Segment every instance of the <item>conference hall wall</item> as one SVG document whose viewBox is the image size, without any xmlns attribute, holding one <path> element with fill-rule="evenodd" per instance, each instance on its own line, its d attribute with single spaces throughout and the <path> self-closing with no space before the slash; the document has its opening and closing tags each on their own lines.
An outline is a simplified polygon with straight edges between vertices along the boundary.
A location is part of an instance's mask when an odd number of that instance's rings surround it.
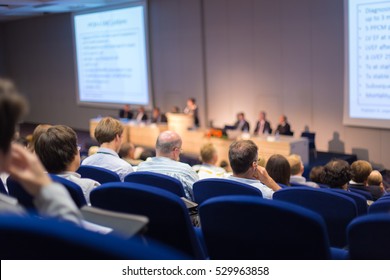
<svg viewBox="0 0 390 280">
<path fill-rule="evenodd" d="M 233 123 L 237 112 L 244 110 L 253 127 L 259 111 L 265 109 L 274 129 L 280 113 L 286 114 L 296 134 L 300 134 L 306 125 L 317 134 L 317 145 L 319 150 L 328 150 L 350 153 L 357 153 L 359 157 L 390 169 L 390 158 L 388 154 L 390 139 L 390 130 L 342 126 L 343 104 L 344 31 L 343 22 L 343 1 L 337 0 L 206 0 L 149 0 L 150 37 L 154 102 L 167 112 L 174 104 L 183 108 L 187 97 L 194 96 L 198 100 L 203 125 L 206 125 L 206 118 L 221 126 L 226 123 Z M 29 98 L 33 108 L 27 120 L 34 122 L 64 123 L 76 128 L 87 129 L 89 119 L 98 115 L 116 115 L 117 111 L 77 106 L 76 102 L 71 25 L 71 15 L 53 15 L 5 23 L 5 36 L 6 72 L 15 78 Z"/>
</svg>

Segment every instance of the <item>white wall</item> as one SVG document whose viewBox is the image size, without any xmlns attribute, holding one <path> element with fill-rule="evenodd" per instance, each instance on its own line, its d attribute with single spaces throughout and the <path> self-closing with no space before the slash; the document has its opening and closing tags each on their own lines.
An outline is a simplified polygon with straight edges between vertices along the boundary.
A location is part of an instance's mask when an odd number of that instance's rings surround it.
<svg viewBox="0 0 390 280">
<path fill-rule="evenodd" d="M 390 130 L 346 127 L 342 125 L 344 44 L 343 37 L 343 0 L 182 0 L 150 0 L 150 33 L 153 85 L 156 104 L 166 111 L 176 104 L 183 109 L 186 99 L 191 96 L 197 98 L 201 111 L 202 124 L 206 124 L 206 116 L 217 125 L 234 122 L 237 111 L 244 111 L 254 128 L 256 116 L 260 110 L 266 110 L 274 129 L 280 113 L 286 114 L 297 136 L 306 125 L 318 133 L 316 141 L 319 150 L 329 150 L 329 141 L 333 150 L 343 150 L 347 153 L 357 152 L 359 157 L 390 168 L 390 159 L 387 152 L 390 147 Z M 74 127 L 87 129 L 89 118 L 99 115 L 116 115 L 116 111 L 77 107 L 74 89 L 73 62 L 70 15 L 56 15 L 48 17 L 30 19 L 6 24 L 6 56 L 9 74 L 13 76 L 28 95 L 33 108 L 28 121 L 39 122 L 64 123 Z M 335 140 L 335 135 L 341 138 Z"/>
</svg>

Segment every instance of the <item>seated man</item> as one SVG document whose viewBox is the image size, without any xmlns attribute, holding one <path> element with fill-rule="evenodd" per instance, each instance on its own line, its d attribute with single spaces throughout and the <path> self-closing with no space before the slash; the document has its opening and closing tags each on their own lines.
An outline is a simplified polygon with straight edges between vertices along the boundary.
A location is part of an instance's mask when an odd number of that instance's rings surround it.
<svg viewBox="0 0 390 280">
<path fill-rule="evenodd" d="M 351 169 L 349 164 L 347 161 L 339 159 L 333 159 L 327 163 L 324 167 L 323 171 L 321 174 L 321 181 L 327 185 L 331 188 L 342 189 L 348 191 L 348 183 L 351 178 Z"/>
<path fill-rule="evenodd" d="M 156 143 L 156 157 L 153 157 L 139 164 L 137 171 L 148 171 L 167 175 L 180 180 L 183 186 L 186 198 L 193 201 L 193 193 L 192 186 L 199 178 L 195 171 L 187 164 L 179 162 L 179 158 L 182 148 L 182 141 L 180 136 L 176 132 L 170 131 L 163 131 L 158 137 Z"/>
<path fill-rule="evenodd" d="M 49 128 L 36 140 L 34 148 L 36 153 L 49 173 L 57 174 L 57 175 L 75 183 L 81 187 L 85 198 L 88 204 L 90 203 L 90 192 L 95 188 L 101 184 L 89 178 L 81 178 L 80 174 L 76 173 L 76 171 L 80 165 L 80 153 L 77 144 L 77 136 L 74 130 L 67 126 L 61 125 L 57 125 Z"/>
<path fill-rule="evenodd" d="M 142 162 L 142 160 L 138 159 L 135 158 L 135 152 L 136 150 L 135 145 L 129 142 L 125 142 L 124 144 L 123 142 L 118 153 L 119 157 L 127 162 L 133 166 L 137 166 L 138 164 Z"/>
<path fill-rule="evenodd" d="M 270 125 L 270 123 L 266 118 L 266 113 L 263 111 L 259 113 L 259 118 L 257 122 L 256 127 L 254 131 L 254 135 L 272 134 L 272 129 Z"/>
<path fill-rule="evenodd" d="M 146 122 L 148 119 L 148 117 L 145 111 L 145 108 L 142 106 L 141 105 L 138 109 L 138 110 L 137 114 L 135 118 L 137 122 Z"/>
<path fill-rule="evenodd" d="M 233 171 L 233 175 L 227 178 L 233 180 L 251 185 L 259 189 L 262 193 L 264 198 L 268 199 L 272 199 L 273 193 L 278 190 L 282 188 L 270 177 L 265 168 L 258 166 L 258 148 L 254 142 L 250 140 L 241 140 L 233 142 L 230 146 L 229 151 L 229 159 L 231 167 Z"/>
<path fill-rule="evenodd" d="M 122 108 L 119 112 L 119 118 L 121 118 L 132 119 L 133 117 L 133 112 L 131 110 L 130 105 L 126 104 L 125 106 L 124 104 L 123 110 Z"/>
<path fill-rule="evenodd" d="M 375 170 L 373 170 L 368 177 L 367 182 L 368 186 L 368 190 L 369 189 L 374 201 L 382 197 L 385 192 L 384 186 L 383 183 L 383 177 L 379 171 Z"/>
<path fill-rule="evenodd" d="M 18 93 L 15 87 L 11 81 L 0 78 L 0 172 L 4 171 L 10 174 L 14 179 L 18 181 L 27 192 L 34 197 L 34 203 L 40 215 L 60 219 L 80 225 L 81 214 L 65 188 L 59 184 L 53 182 L 43 167 L 37 156 L 31 153 L 21 146 L 16 144 L 10 144 L 15 132 L 15 126 L 26 110 L 27 105 L 25 101 Z M 0 214 L 7 214 L 26 215 L 25 210 L 12 198 L 6 195 L 0 193 Z"/>
<path fill-rule="evenodd" d="M 161 113 L 161 112 L 158 106 L 153 109 L 151 123 L 167 123 L 167 118 L 165 114 Z"/>
<path fill-rule="evenodd" d="M 300 156 L 295 154 L 293 154 L 287 157 L 287 159 L 291 168 L 291 172 L 290 183 L 318 188 L 320 186 L 313 182 L 307 181 L 306 182 L 306 178 L 301 175 L 304 173 L 304 166 Z"/>
<path fill-rule="evenodd" d="M 119 175 L 122 182 L 125 176 L 133 171 L 132 166 L 127 162 L 120 158 L 119 157 L 118 152 L 122 143 L 123 131 L 124 130 L 123 125 L 119 121 L 115 119 L 110 117 L 106 117 L 101 120 L 96 127 L 95 132 L 95 138 L 100 143 L 100 147 L 96 153 L 84 159 L 81 165 L 88 165 L 100 167 L 111 170 Z"/>
<path fill-rule="evenodd" d="M 199 179 L 212 178 L 221 178 L 225 177 L 226 173 L 225 169 L 222 168 L 215 165 L 218 160 L 217 150 L 216 149 L 213 144 L 209 143 L 204 145 L 203 145 L 200 152 L 202 163 L 201 165 L 193 166 L 194 171 L 196 168 L 198 173 Z"/>
<path fill-rule="evenodd" d="M 367 187 L 367 181 L 368 177 L 372 171 L 372 167 L 370 163 L 364 160 L 357 160 L 351 164 L 351 180 L 348 185 L 349 188 L 354 188 L 359 189 L 365 191 L 369 191 Z"/>
<path fill-rule="evenodd" d="M 276 130 L 275 133 L 279 133 L 281 135 L 288 135 L 292 136 L 293 134 L 293 132 L 291 130 L 290 125 L 287 121 L 287 117 L 285 115 L 281 115 L 279 119 L 279 125 L 278 125 Z"/>
</svg>

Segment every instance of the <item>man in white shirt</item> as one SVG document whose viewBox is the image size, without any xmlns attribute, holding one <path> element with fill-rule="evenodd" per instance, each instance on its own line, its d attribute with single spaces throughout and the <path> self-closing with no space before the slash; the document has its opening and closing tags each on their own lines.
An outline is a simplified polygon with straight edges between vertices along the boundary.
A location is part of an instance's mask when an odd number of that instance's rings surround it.
<svg viewBox="0 0 390 280">
<path fill-rule="evenodd" d="M 187 199 L 193 200 L 193 193 L 192 186 L 199 178 L 195 171 L 186 163 L 179 162 L 180 155 L 182 148 L 182 141 L 180 136 L 176 132 L 170 131 L 163 131 L 158 137 L 156 144 L 156 157 L 153 157 L 139 164 L 137 171 L 149 171 L 167 175 L 175 178 L 181 181 Z"/>
<path fill-rule="evenodd" d="M 208 143 L 204 145 L 203 145 L 200 152 L 202 163 L 203 164 L 199 165 L 193 166 L 193 169 L 198 173 L 199 179 L 214 178 L 222 178 L 227 177 L 227 173 L 226 172 L 223 168 L 216 166 L 216 161 L 217 163 L 218 159 L 217 151 L 213 144 L 209 143 Z"/>
<path fill-rule="evenodd" d="M 237 181 L 248 184 L 259 189 L 262 193 L 264 198 L 268 199 L 272 199 L 273 193 L 278 190 L 282 188 L 270 177 L 265 168 L 258 166 L 258 148 L 254 142 L 250 140 L 240 140 L 234 142 L 230 145 L 229 152 L 229 159 L 231 167 L 233 171 L 233 175 L 227 178 L 229 179 Z"/>
<path fill-rule="evenodd" d="M 290 184 L 291 183 L 296 184 L 304 186 L 308 186 L 316 188 L 319 188 L 319 185 L 314 182 L 306 181 L 306 178 L 301 175 L 304 173 L 304 166 L 300 156 L 295 154 L 293 154 L 287 157 L 291 170 Z"/>
<path fill-rule="evenodd" d="M 118 174 L 122 182 L 125 176 L 130 173 L 134 171 L 130 164 L 119 157 L 118 152 L 122 143 L 123 133 L 124 127 L 119 121 L 111 117 L 107 117 L 100 120 L 95 130 L 95 138 L 100 143 L 100 147 L 96 153 L 84 159 L 81 165 L 88 165 L 100 167 L 108 169 Z"/>
</svg>

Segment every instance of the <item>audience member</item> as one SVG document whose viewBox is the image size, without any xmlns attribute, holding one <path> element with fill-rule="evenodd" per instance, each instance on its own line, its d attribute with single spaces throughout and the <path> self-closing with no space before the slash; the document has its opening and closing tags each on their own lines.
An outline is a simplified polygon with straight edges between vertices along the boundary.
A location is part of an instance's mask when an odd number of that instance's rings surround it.
<svg viewBox="0 0 390 280">
<path fill-rule="evenodd" d="M 123 182 L 125 176 L 133 171 L 132 166 L 127 162 L 120 158 L 117 153 L 119 150 L 122 143 L 123 132 L 124 128 L 120 121 L 110 117 L 107 117 L 100 120 L 95 130 L 95 137 L 100 145 L 100 147 L 96 153 L 84 159 L 81 165 L 89 165 L 96 166 L 108 169 L 117 173 Z"/>
<path fill-rule="evenodd" d="M 295 154 L 293 154 L 287 157 L 287 158 L 291 168 L 291 171 L 290 184 L 294 184 L 318 188 L 320 186 L 316 184 L 316 183 L 308 181 L 306 181 L 306 178 L 302 176 L 304 172 L 304 166 L 300 156 Z"/>
<path fill-rule="evenodd" d="M 173 114 L 180 113 L 180 108 L 177 106 L 173 106 L 171 109 L 170 113 L 175 113 Z"/>
<path fill-rule="evenodd" d="M 265 168 L 266 166 L 267 161 L 265 157 L 261 156 L 259 156 L 258 159 L 258 166 L 260 166 Z"/>
<path fill-rule="evenodd" d="M 146 122 L 148 119 L 148 117 L 145 111 L 145 108 L 142 106 L 141 105 L 138 109 L 138 111 L 135 119 L 136 119 L 137 122 Z"/>
<path fill-rule="evenodd" d="M 314 166 L 311 170 L 309 176 L 310 180 L 318 184 L 323 184 L 322 179 L 322 175 L 324 168 L 324 166 Z"/>
<path fill-rule="evenodd" d="M 281 135 L 288 135 L 292 136 L 293 134 L 293 132 L 291 130 L 290 125 L 287 121 L 287 117 L 285 115 L 281 115 L 279 119 L 279 123 L 275 132 L 275 133 L 279 133 Z"/>
<path fill-rule="evenodd" d="M 197 171 L 199 178 L 199 179 L 212 178 L 221 178 L 225 177 L 226 173 L 225 169 L 224 169 L 220 167 L 216 166 L 218 159 L 217 151 L 214 145 L 210 143 L 203 145 L 200 152 L 202 164 L 197 166 L 193 166 L 193 169 Z"/>
<path fill-rule="evenodd" d="M 78 224 L 80 224 L 81 214 L 64 187 L 52 181 L 40 162 L 37 156 L 31 153 L 26 149 L 17 144 L 10 144 L 15 132 L 15 127 L 18 122 L 26 111 L 27 107 L 25 100 L 20 96 L 14 85 L 10 80 L 0 79 L 0 172 L 4 171 L 10 174 L 13 178 L 19 182 L 26 191 L 34 197 L 34 203 L 40 215 L 59 219 Z M 0 193 L 0 213 L 7 214 L 26 215 L 25 210 L 13 199 Z"/>
<path fill-rule="evenodd" d="M 175 178 L 181 181 L 187 199 L 193 200 L 193 191 L 192 189 L 193 183 L 199 179 L 195 171 L 187 164 L 179 162 L 180 154 L 182 150 L 182 139 L 176 132 L 170 131 L 163 131 L 158 137 L 156 143 L 156 157 L 153 157 L 139 164 L 137 171 L 149 171 L 167 175 Z"/>
<path fill-rule="evenodd" d="M 99 149 L 99 146 L 91 146 L 90 148 L 89 146 L 88 152 L 88 156 L 90 156 L 94 154 L 96 154 Z"/>
<path fill-rule="evenodd" d="M 120 109 L 119 114 L 119 118 L 131 119 L 133 118 L 133 114 L 131 110 L 130 105 L 126 104 L 127 105 L 124 105 L 123 109 Z"/>
<path fill-rule="evenodd" d="M 278 154 L 273 154 L 268 160 L 265 167 L 269 175 L 276 183 L 285 185 L 286 186 L 290 186 L 290 182 L 291 170 L 290 165 L 287 159 L 282 155 Z"/>
<path fill-rule="evenodd" d="M 37 126 L 36 126 L 32 134 L 30 144 L 29 142 L 28 149 L 32 152 L 34 152 L 34 148 L 36 140 L 40 137 L 41 134 L 47 131 L 47 129 L 51 127 L 53 125 L 45 124 L 41 124 Z"/>
<path fill-rule="evenodd" d="M 229 161 L 223 160 L 220 162 L 220 167 L 224 169 L 226 171 L 224 172 L 231 173 L 232 171 L 230 165 L 228 162 Z"/>
<path fill-rule="evenodd" d="M 383 183 L 383 178 L 380 172 L 376 170 L 373 170 L 368 177 L 367 181 L 368 187 L 372 196 L 374 201 L 382 197 L 385 192 L 384 186 Z"/>
<path fill-rule="evenodd" d="M 195 98 L 190 98 L 187 100 L 187 104 L 184 110 L 184 114 L 187 114 L 193 116 L 194 120 L 194 125 L 199 128 L 200 124 L 198 113 L 198 107 L 197 107 Z"/>
<path fill-rule="evenodd" d="M 351 180 L 349 183 L 349 188 L 354 188 L 362 190 L 367 191 L 367 180 L 372 170 L 372 167 L 370 163 L 364 160 L 358 160 L 354 162 L 353 162 L 351 166 Z"/>
<path fill-rule="evenodd" d="M 271 177 L 268 173 L 265 168 L 258 166 L 258 148 L 254 142 L 250 140 L 240 140 L 232 143 L 229 148 L 229 159 L 231 167 L 233 171 L 233 175 L 227 178 L 233 180 L 251 185 L 259 189 L 262 193 L 264 198 L 268 199 L 272 199 L 273 193 L 281 188 Z"/>
<path fill-rule="evenodd" d="M 156 107 L 153 109 L 151 123 L 167 123 L 167 118 L 165 114 L 161 113 L 160 108 L 158 107 Z"/>
<path fill-rule="evenodd" d="M 75 183 L 80 186 L 82 190 L 87 202 L 90 203 L 90 192 L 101 184 L 99 182 L 86 178 L 81 178 L 80 174 L 76 173 L 76 172 L 80 165 L 80 155 L 77 143 L 77 136 L 74 130 L 68 126 L 60 125 L 49 127 L 46 132 L 42 133 L 35 143 L 35 151 L 46 169 L 49 173 L 56 174 Z"/>
<path fill-rule="evenodd" d="M 272 132 L 272 127 L 271 129 L 270 123 L 266 118 L 266 112 L 262 111 L 259 114 L 259 118 L 256 125 L 254 132 L 254 135 L 271 134 Z"/>
<path fill-rule="evenodd" d="M 233 127 L 233 129 L 238 130 L 245 132 L 249 132 L 250 131 L 250 127 L 249 123 L 245 118 L 245 114 L 242 112 L 241 112 L 237 114 L 237 120 Z"/>
<path fill-rule="evenodd" d="M 142 162 L 142 160 L 136 159 L 135 156 L 135 145 L 129 142 L 124 142 L 126 143 L 122 143 L 118 153 L 119 157 L 121 158 L 133 166 L 137 166 L 138 164 Z"/>
<path fill-rule="evenodd" d="M 351 170 L 349 164 L 349 163 L 344 160 L 336 159 L 334 159 L 327 163 L 324 167 L 324 169 L 321 176 L 321 181 L 325 184 L 329 186 L 331 188 L 335 188 L 347 190 L 348 188 L 348 183 L 351 178 Z"/>
</svg>

